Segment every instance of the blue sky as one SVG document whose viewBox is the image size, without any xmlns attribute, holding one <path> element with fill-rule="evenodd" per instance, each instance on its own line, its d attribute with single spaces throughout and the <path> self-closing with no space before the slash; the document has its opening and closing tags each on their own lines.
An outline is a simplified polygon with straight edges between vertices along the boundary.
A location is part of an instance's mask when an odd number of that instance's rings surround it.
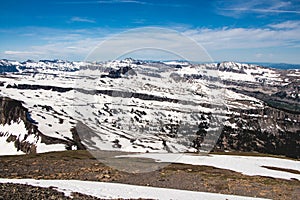
<svg viewBox="0 0 300 200">
<path fill-rule="evenodd" d="M 217 61 L 227 60 L 245 62 L 273 62 L 300 63 L 300 1 L 262 0 L 245 1 L 241 0 L 190 1 L 168 0 L 101 0 L 97 1 L 69 0 L 36 1 L 32 0 L 2 0 L 0 8 L 0 58 L 5 58 L 18 60 L 35 59 L 51 59 L 84 60 L 89 53 L 100 43 L 116 34 L 135 28 L 154 26 L 175 30 L 202 45 L 213 59 Z"/>
</svg>

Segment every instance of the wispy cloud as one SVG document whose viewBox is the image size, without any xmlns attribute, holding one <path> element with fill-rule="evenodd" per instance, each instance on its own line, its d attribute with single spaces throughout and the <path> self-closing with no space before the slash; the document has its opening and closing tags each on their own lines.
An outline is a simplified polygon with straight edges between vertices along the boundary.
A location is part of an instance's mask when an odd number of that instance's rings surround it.
<svg viewBox="0 0 300 200">
<path fill-rule="evenodd" d="M 137 24 L 141 25 L 139 24 L 143 24 L 148 20 L 144 19 L 134 19 L 132 22 L 132 23 Z"/>
<path fill-rule="evenodd" d="M 134 4 L 151 6 L 155 6 L 172 7 L 188 7 L 188 5 L 186 4 L 169 3 L 151 2 L 135 0 L 100 0 L 96 1 L 73 1 L 59 2 L 56 3 L 60 4 Z"/>
<path fill-rule="evenodd" d="M 267 14 L 268 13 L 287 13 L 296 14 L 300 14 L 300 11 L 294 10 L 284 10 L 268 9 L 256 9 L 252 8 L 254 9 L 240 8 L 228 8 L 226 9 L 222 9 L 225 10 L 229 11 L 250 12 L 255 12 Z"/>
<path fill-rule="evenodd" d="M 77 16 L 73 17 L 70 19 L 70 22 L 77 22 L 92 23 L 96 23 L 96 21 L 95 20 L 84 17 L 75 17 Z"/>
<path fill-rule="evenodd" d="M 16 60 L 23 60 L 32 59 L 36 60 L 45 59 L 55 59 L 78 60 L 84 60 L 86 56 L 96 46 L 101 42 L 102 38 L 89 38 L 87 39 L 83 39 L 78 41 L 60 42 L 53 43 L 49 44 L 31 46 L 26 48 L 30 51 L 16 50 L 6 50 L 0 53 L 0 57 L 5 58 Z M 22 47 L 18 49 L 23 49 Z"/>
<path fill-rule="evenodd" d="M 221 15 L 236 17 L 238 17 L 244 14 L 251 13 L 256 13 L 260 15 L 281 14 L 300 14 L 299 7 L 298 3 L 296 2 L 291 1 L 273 0 L 260 0 L 244 1 L 236 0 L 234 1 L 223 1 L 218 3 L 217 6 L 217 13 Z"/>
<path fill-rule="evenodd" d="M 289 29 L 300 28 L 300 21 L 286 21 L 284 22 L 283 22 L 275 24 L 270 24 L 269 27 L 276 29 Z"/>
<path fill-rule="evenodd" d="M 292 47 L 300 43 L 300 36 L 299 34 L 300 28 L 290 29 L 284 29 L 276 30 L 268 28 L 225 28 L 219 29 L 201 29 L 189 30 L 185 32 L 186 35 L 193 38 L 200 43 L 205 47 L 211 50 L 230 49 L 239 49 L 262 48 L 267 48 L 271 47 L 275 48 L 284 47 Z"/>
<path fill-rule="evenodd" d="M 135 0 L 100 0 L 98 1 L 73 1 L 59 2 L 56 3 L 60 4 L 120 4 L 124 3 L 135 4 L 148 4 L 147 2 Z"/>
<path fill-rule="evenodd" d="M 3 54 L 8 55 L 14 55 L 21 56 L 19 55 L 23 56 L 27 56 L 35 54 L 40 54 L 40 52 L 30 51 L 12 51 L 8 50 L 3 52 L 5 53 Z"/>
<path fill-rule="evenodd" d="M 36 30 L 36 32 L 47 32 L 48 35 L 43 35 L 38 38 L 34 36 L 41 44 L 36 44 L 31 46 L 19 44 L 19 46 L 13 47 L 1 48 L 0 57 L 12 59 L 24 60 L 29 59 L 53 59 L 58 58 L 72 60 L 84 60 L 88 54 L 101 43 L 102 47 L 102 52 L 97 52 L 96 56 L 101 60 L 113 59 L 117 56 L 125 53 L 130 49 L 134 50 L 143 47 L 147 48 L 152 47 L 159 48 L 172 49 L 185 56 L 187 51 L 192 58 L 199 58 L 199 53 L 195 50 L 198 44 L 203 46 L 207 51 L 213 55 L 217 52 L 223 52 L 221 56 L 216 56 L 219 60 L 223 59 L 230 60 L 233 56 L 242 59 L 243 57 L 253 61 L 259 59 L 266 61 L 270 60 L 282 62 L 289 59 L 300 63 L 298 56 L 300 41 L 300 22 L 296 21 L 287 21 L 276 24 L 270 24 L 261 28 L 230 28 L 226 27 L 220 28 L 194 28 L 188 27 L 180 28 L 176 27 L 180 34 L 192 39 L 195 43 L 185 39 L 180 38 L 176 33 L 171 33 L 160 31 L 155 34 L 145 31 L 135 32 L 129 37 L 122 36 L 112 40 L 108 43 L 106 39 L 111 37 L 115 32 L 121 32 L 121 30 L 116 31 L 100 29 L 95 29 L 73 30 L 70 32 L 64 30 L 48 29 L 40 31 Z M 271 54 L 274 56 L 266 56 Z"/>
</svg>

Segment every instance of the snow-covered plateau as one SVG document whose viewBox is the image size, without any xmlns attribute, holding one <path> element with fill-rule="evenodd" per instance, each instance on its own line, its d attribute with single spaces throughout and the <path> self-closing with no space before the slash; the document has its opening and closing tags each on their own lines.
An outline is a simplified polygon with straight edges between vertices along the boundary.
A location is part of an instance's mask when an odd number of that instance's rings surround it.
<svg viewBox="0 0 300 200">
<path fill-rule="evenodd" d="M 23 62 L 0 60 L 0 114 L 0 140 L 1 144 L 0 155 L 9 155 L 80 149 L 134 152 L 152 152 L 165 153 L 221 151 L 252 151 L 264 153 L 285 155 L 291 157 L 299 157 L 300 153 L 299 145 L 300 141 L 299 70 L 280 70 L 249 64 L 230 62 L 199 64 L 190 64 L 186 62 L 162 62 L 140 61 L 129 59 L 105 62 L 71 62 L 59 60 L 43 60 L 36 62 L 30 60 Z"/>
</svg>

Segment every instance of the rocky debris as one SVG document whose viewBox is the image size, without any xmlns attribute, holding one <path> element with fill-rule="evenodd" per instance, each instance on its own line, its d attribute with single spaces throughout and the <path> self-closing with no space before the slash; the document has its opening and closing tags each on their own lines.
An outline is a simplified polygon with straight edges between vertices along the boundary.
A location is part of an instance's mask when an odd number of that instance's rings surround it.
<svg viewBox="0 0 300 200">
<path fill-rule="evenodd" d="M 0 183 L 0 200 L 6 200 L 10 199 L 17 200 L 43 200 L 41 199 L 50 200 L 100 200 L 104 200 L 105 199 L 95 197 L 90 195 L 83 194 L 75 192 L 71 193 L 71 196 L 67 196 L 62 192 L 60 192 L 51 187 L 47 188 L 28 185 L 22 184 L 4 183 Z M 122 200 L 124 199 L 119 198 L 115 200 Z M 141 200 L 151 200 L 149 199 L 138 199 Z"/>
<path fill-rule="evenodd" d="M 205 166 L 201 166 L 181 164 L 172 164 L 159 170 L 146 173 L 129 173 L 118 171 L 96 160 L 86 151 L 66 151 L 64 152 L 55 152 L 35 155 L 9 156 L 0 157 L 0 173 L 2 178 L 22 178 L 45 179 L 68 179 L 123 183 L 127 184 L 168 188 L 228 194 L 233 194 L 245 196 L 255 196 L 277 200 L 282 199 L 297 199 L 300 194 L 300 181 L 294 180 L 287 180 L 256 176 L 248 176 L 228 170 Z M 57 195 L 55 199 L 63 198 L 68 199 L 61 194 L 51 189 L 41 189 L 33 187 L 26 189 L 26 185 L 5 184 L 4 186 L 0 184 L 0 200 L 2 195 L 3 199 L 17 199 L 23 193 L 23 195 L 31 195 L 26 199 L 43 199 L 49 199 L 52 195 Z M 92 199 L 85 196 L 80 196 L 76 199 Z M 73 194 L 74 198 L 78 196 Z"/>
<path fill-rule="evenodd" d="M 66 197 L 63 192 L 59 192 L 53 189 L 48 188 L 36 187 L 29 185 L 18 184 L 6 183 L 0 183 L 0 199 L 13 199 L 17 200 L 26 199 L 34 199 L 38 200 L 43 199 L 57 199 L 61 200 L 66 199 L 71 199 L 70 197 Z M 84 197 L 81 199 L 93 199 L 91 198 L 84 198 Z"/>
</svg>

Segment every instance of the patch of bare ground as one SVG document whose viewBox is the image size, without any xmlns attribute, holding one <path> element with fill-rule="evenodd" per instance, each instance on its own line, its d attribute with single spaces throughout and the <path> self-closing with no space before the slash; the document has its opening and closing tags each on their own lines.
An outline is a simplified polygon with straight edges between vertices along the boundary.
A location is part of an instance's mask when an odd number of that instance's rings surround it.
<svg viewBox="0 0 300 200">
<path fill-rule="evenodd" d="M 288 180 L 257 176 L 247 176 L 233 171 L 206 166 L 200 166 L 181 164 L 171 164 L 159 170 L 147 173 L 128 173 L 119 171 L 112 168 L 101 163 L 86 151 L 66 151 L 64 152 L 57 152 L 35 155 L 13 156 L 6 156 L 0 157 L 0 170 L 1 178 L 24 178 L 47 179 L 72 179 L 109 182 L 114 182 L 138 185 L 199 191 L 257 197 L 261 197 L 275 199 L 299 199 L 300 193 L 300 181 L 296 180 Z M 255 156 L 253 153 L 251 156 Z"/>
<path fill-rule="evenodd" d="M 262 167 L 273 170 L 280 171 L 288 172 L 296 174 L 300 174 L 300 171 L 291 169 L 280 168 L 278 167 L 266 166 L 262 166 Z"/>
<path fill-rule="evenodd" d="M 21 184 L 4 183 L 0 183 L 0 199 L 6 200 L 10 199 L 17 200 L 39 200 L 43 199 L 68 200 L 103 200 L 103 199 L 92 196 L 79 193 L 76 192 L 71 194 L 71 197 L 67 196 L 62 192 L 60 192 L 50 187 L 51 188 L 38 187 L 29 185 Z M 120 198 L 118 199 L 115 200 L 124 200 Z M 147 200 L 145 199 L 137 199 L 140 200 Z"/>
</svg>

